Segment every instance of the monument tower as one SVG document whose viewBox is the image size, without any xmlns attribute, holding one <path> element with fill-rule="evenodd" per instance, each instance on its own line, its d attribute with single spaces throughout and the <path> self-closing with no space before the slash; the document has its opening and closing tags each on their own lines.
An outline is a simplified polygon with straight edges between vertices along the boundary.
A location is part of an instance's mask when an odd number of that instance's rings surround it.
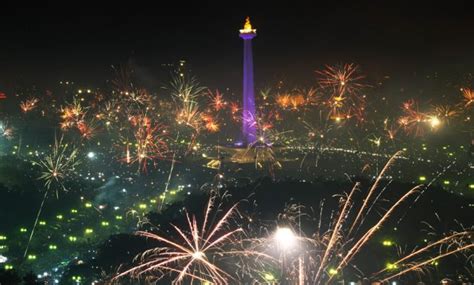
<svg viewBox="0 0 474 285">
<path fill-rule="evenodd" d="M 243 55 L 243 102 L 242 127 L 243 143 L 247 145 L 253 143 L 256 139 L 256 125 L 255 121 L 256 117 L 256 111 L 254 89 L 253 57 L 252 52 L 252 40 L 256 35 L 256 29 L 252 29 L 249 16 L 248 18 L 247 16 L 243 29 L 240 29 L 240 36 L 243 40 L 244 44 Z"/>
<path fill-rule="evenodd" d="M 243 52 L 243 87 L 242 132 L 241 136 L 242 142 L 236 143 L 231 146 L 217 146 L 218 153 L 216 157 L 208 157 L 209 161 L 206 166 L 213 169 L 220 169 L 222 162 L 227 162 L 239 164 L 254 164 L 256 169 L 268 168 L 272 173 L 274 168 L 281 168 L 280 160 L 275 155 L 283 148 L 257 139 L 256 108 L 255 101 L 253 60 L 252 49 L 252 40 L 256 35 L 256 29 L 252 28 L 249 17 L 247 16 L 243 29 L 240 29 L 240 36 L 243 40 L 244 47 Z"/>
</svg>

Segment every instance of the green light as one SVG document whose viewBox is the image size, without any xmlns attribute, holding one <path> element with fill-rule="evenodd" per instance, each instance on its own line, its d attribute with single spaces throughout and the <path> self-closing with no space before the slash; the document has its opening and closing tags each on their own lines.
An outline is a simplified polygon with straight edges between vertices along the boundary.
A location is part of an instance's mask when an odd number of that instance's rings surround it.
<svg viewBox="0 0 474 285">
<path fill-rule="evenodd" d="M 82 278 L 81 276 L 72 276 L 72 280 L 77 281 L 75 282 L 79 282 L 83 279 Z"/>
<path fill-rule="evenodd" d="M 156 203 L 158 201 L 156 199 L 152 199 L 151 198 L 150 203 Z"/>
<path fill-rule="evenodd" d="M 9 264 L 5 264 L 4 269 L 7 270 L 12 270 L 13 268 L 13 266 Z"/>
<path fill-rule="evenodd" d="M 333 276 L 337 274 L 339 272 L 334 268 L 330 268 L 328 272 L 329 274 L 329 275 Z"/>
<path fill-rule="evenodd" d="M 0 235 L 0 240 L 7 240 L 7 237 L 2 235 Z"/>
<path fill-rule="evenodd" d="M 55 217 L 59 220 L 62 220 L 63 219 L 63 215 L 60 214 Z"/>
<path fill-rule="evenodd" d="M 0 245 L 0 250 L 7 249 L 7 246 L 5 245 Z"/>
<path fill-rule="evenodd" d="M 116 218 L 114 219 L 118 220 L 122 220 L 124 218 L 122 216 L 118 215 L 114 217 Z"/>
<path fill-rule="evenodd" d="M 92 234 L 93 233 L 93 229 L 89 228 L 88 228 L 86 229 L 85 230 L 85 234 Z"/>
<path fill-rule="evenodd" d="M 71 209 L 71 213 L 75 214 L 78 213 L 77 209 Z"/>
<path fill-rule="evenodd" d="M 163 200 L 164 200 L 166 196 L 164 195 L 166 194 L 162 194 L 158 197 Z"/>
<path fill-rule="evenodd" d="M 447 155 L 452 156 L 455 154 L 451 152 Z"/>
<path fill-rule="evenodd" d="M 48 250 L 56 250 L 57 249 L 57 245 L 51 244 L 50 244 L 48 248 L 50 249 Z"/>
<path fill-rule="evenodd" d="M 73 236 L 69 236 L 68 239 L 70 242 L 76 242 L 77 241 L 77 237 Z"/>
<path fill-rule="evenodd" d="M 101 223 L 101 227 L 102 226 L 104 227 L 109 226 L 109 222 L 107 221 L 102 221 Z"/>
<path fill-rule="evenodd" d="M 36 260 L 37 258 L 37 256 L 33 254 L 29 254 L 27 257 L 28 260 Z"/>
<path fill-rule="evenodd" d="M 450 181 L 448 180 L 444 180 L 443 183 L 445 185 L 449 185 L 450 183 Z"/>
<path fill-rule="evenodd" d="M 440 265 L 438 264 L 440 263 L 436 260 L 435 260 L 431 262 L 431 265 L 436 266 Z"/>
<path fill-rule="evenodd" d="M 474 189 L 474 184 L 470 184 L 469 187 L 469 189 Z"/>
<path fill-rule="evenodd" d="M 422 149 L 426 151 L 427 149 L 427 147 L 423 147 Z"/>
<path fill-rule="evenodd" d="M 20 228 L 20 232 L 22 233 L 26 233 L 28 230 L 25 228 Z"/>
<path fill-rule="evenodd" d="M 393 243 L 395 242 L 393 242 L 389 240 L 385 240 L 382 242 L 383 246 L 389 247 L 395 244 Z"/>
<path fill-rule="evenodd" d="M 270 282 L 275 281 L 275 278 L 273 274 L 271 273 L 265 273 L 263 277 L 265 280 L 266 281 Z"/>
<path fill-rule="evenodd" d="M 424 176 L 420 176 L 419 179 L 419 181 L 426 181 L 426 177 Z"/>
<path fill-rule="evenodd" d="M 387 263 L 386 265 L 386 269 L 389 270 L 394 270 L 398 268 L 399 267 L 395 264 L 391 263 Z"/>
<path fill-rule="evenodd" d="M 86 203 L 85 204 L 86 209 L 87 208 L 91 208 L 92 206 L 92 204 L 88 202 Z"/>
<path fill-rule="evenodd" d="M 139 207 L 141 209 L 146 209 L 147 207 L 147 205 L 145 204 L 140 204 Z"/>
<path fill-rule="evenodd" d="M 44 226 L 46 225 L 46 221 L 39 221 L 39 225 Z"/>
<path fill-rule="evenodd" d="M 170 193 L 170 195 L 176 195 L 176 191 L 175 190 L 171 190 Z"/>
</svg>

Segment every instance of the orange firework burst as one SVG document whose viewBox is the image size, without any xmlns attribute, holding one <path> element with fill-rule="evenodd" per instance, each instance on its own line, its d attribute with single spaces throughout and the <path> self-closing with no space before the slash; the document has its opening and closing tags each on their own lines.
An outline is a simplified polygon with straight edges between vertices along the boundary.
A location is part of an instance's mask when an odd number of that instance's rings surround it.
<svg viewBox="0 0 474 285">
<path fill-rule="evenodd" d="M 309 89 L 304 89 L 300 90 L 300 93 L 304 96 L 306 103 L 311 105 L 315 105 L 319 103 L 320 99 L 317 95 L 316 89 L 312 87 Z"/>
<path fill-rule="evenodd" d="M 434 107 L 434 116 L 435 116 L 442 119 L 448 123 L 450 122 L 450 120 L 460 115 L 460 114 L 459 110 L 455 107 L 450 105 L 437 105 L 435 106 Z"/>
<path fill-rule="evenodd" d="M 399 118 L 398 121 L 399 125 L 408 133 L 412 133 L 415 135 L 419 135 L 423 134 L 425 126 L 422 123 L 431 121 L 431 117 L 426 114 L 419 111 L 417 102 L 411 99 L 403 103 L 402 108 L 404 115 Z"/>
<path fill-rule="evenodd" d="M 238 121 L 240 120 L 239 112 L 240 110 L 239 104 L 236 102 L 231 102 L 229 105 L 230 110 L 231 114 L 232 120 L 237 122 Z"/>
<path fill-rule="evenodd" d="M 153 162 L 159 159 L 165 159 L 168 152 L 168 146 L 164 138 L 166 134 L 166 131 L 164 126 L 160 124 L 153 124 L 149 118 L 145 116 L 137 116 L 130 119 L 132 125 L 137 128 L 134 134 L 135 140 L 133 149 L 131 152 L 127 143 L 127 154 L 125 159 L 127 163 L 133 163 L 137 162 L 140 170 L 147 172 L 147 168 L 149 161 Z"/>
<path fill-rule="evenodd" d="M 294 94 L 281 94 L 277 95 L 276 99 L 276 103 L 283 109 L 290 108 L 290 107 L 294 110 L 298 109 L 301 106 L 305 104 L 305 100 L 304 96 L 300 93 L 296 93 Z"/>
<path fill-rule="evenodd" d="M 61 129 L 65 130 L 69 129 L 73 127 L 78 127 L 79 123 L 83 121 L 85 113 L 85 111 L 81 104 L 81 102 L 75 98 L 74 97 L 73 103 L 66 106 L 67 107 L 61 108 L 61 116 L 62 122 L 60 123 Z"/>
<path fill-rule="evenodd" d="M 91 139 L 95 134 L 97 130 L 97 126 L 94 121 L 87 123 L 84 121 L 79 121 L 77 124 L 77 129 L 78 129 L 80 133 L 82 138 L 89 139 Z"/>
<path fill-rule="evenodd" d="M 282 94 L 284 95 L 277 95 L 276 99 L 276 103 L 282 108 L 286 108 L 289 107 L 290 103 L 290 95 L 286 94 Z"/>
<path fill-rule="evenodd" d="M 329 97 L 324 100 L 323 104 L 327 106 L 329 110 L 328 117 L 338 122 L 344 119 L 355 117 L 360 121 L 363 121 L 365 108 L 365 96 L 361 96 L 359 92 L 362 88 L 368 86 L 359 82 L 365 77 L 357 74 L 358 68 L 355 64 L 346 64 L 341 67 L 336 67 L 326 66 L 326 70 L 316 72 L 321 76 L 318 81 L 323 90 L 330 90 Z"/>
<path fill-rule="evenodd" d="M 183 102 L 183 106 L 179 109 L 177 113 L 176 120 L 179 125 L 183 124 L 193 129 L 197 132 L 198 132 L 201 126 L 201 118 L 198 104 L 191 101 L 187 101 L 189 102 Z"/>
<path fill-rule="evenodd" d="M 159 242 L 160 246 L 148 250 L 139 255 L 140 264 L 115 276 L 114 280 L 127 275 L 134 277 L 151 276 L 156 279 L 162 279 L 168 276 L 173 280 L 173 284 L 181 283 L 187 280 L 192 284 L 196 281 L 217 284 L 228 284 L 229 280 L 233 279 L 232 275 L 226 272 L 215 263 L 224 256 L 236 253 L 225 249 L 226 245 L 229 247 L 234 244 L 238 237 L 239 233 L 244 232 L 240 227 L 232 228 L 230 220 L 236 211 L 237 204 L 235 204 L 220 217 L 215 223 L 211 223 L 211 214 L 214 209 L 214 197 L 209 200 L 205 210 L 204 219 L 199 227 L 196 216 L 190 216 L 186 210 L 186 217 L 187 229 L 182 229 L 175 225 L 171 225 L 175 231 L 176 237 L 167 238 L 162 235 L 146 232 L 137 232 L 137 235 Z"/>
<path fill-rule="evenodd" d="M 220 130 L 220 126 L 219 125 L 217 121 L 216 123 L 216 119 L 209 114 L 203 114 L 201 117 L 204 122 L 204 126 L 207 131 L 212 133 L 216 132 Z"/>
<path fill-rule="evenodd" d="M 216 90 L 214 94 L 211 90 L 208 91 L 211 102 L 210 106 L 216 111 L 220 111 L 220 110 L 224 109 L 228 102 L 224 101 L 222 93 L 219 92 L 219 90 Z"/>
<path fill-rule="evenodd" d="M 353 94 L 358 92 L 365 85 L 358 82 L 365 77 L 357 74 L 358 66 L 354 64 L 346 64 L 341 67 L 331 66 L 326 66 L 325 70 L 315 72 L 322 76 L 318 81 L 320 85 L 324 88 L 329 88 L 333 89 L 333 93 L 337 96 L 343 96 L 348 93 Z"/>
<path fill-rule="evenodd" d="M 463 95 L 463 99 L 464 107 L 469 107 L 473 105 L 474 105 L 474 92 L 472 89 L 468 88 L 461 88 L 462 94 Z"/>
<path fill-rule="evenodd" d="M 21 102 L 20 103 L 20 108 L 22 111 L 22 112 L 26 113 L 36 108 L 39 101 L 40 100 L 36 98 L 33 98 L 25 100 Z"/>
</svg>

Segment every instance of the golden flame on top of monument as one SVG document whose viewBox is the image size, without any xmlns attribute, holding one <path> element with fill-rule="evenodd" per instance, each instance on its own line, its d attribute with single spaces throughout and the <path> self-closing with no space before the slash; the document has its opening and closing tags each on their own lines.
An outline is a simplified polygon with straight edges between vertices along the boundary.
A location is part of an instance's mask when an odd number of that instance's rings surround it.
<svg viewBox="0 0 474 285">
<path fill-rule="evenodd" d="M 241 34 L 252 33 L 256 33 L 256 29 L 252 29 L 252 26 L 250 21 L 250 17 L 246 17 L 245 23 L 244 24 L 244 28 L 239 30 Z"/>
</svg>

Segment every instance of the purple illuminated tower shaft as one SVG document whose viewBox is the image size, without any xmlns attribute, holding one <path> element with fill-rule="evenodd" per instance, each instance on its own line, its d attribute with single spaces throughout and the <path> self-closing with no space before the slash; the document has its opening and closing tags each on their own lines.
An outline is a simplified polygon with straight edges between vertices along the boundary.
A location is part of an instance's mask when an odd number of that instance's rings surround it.
<svg viewBox="0 0 474 285">
<path fill-rule="evenodd" d="M 253 143 L 256 139 L 256 111 L 254 89 L 253 59 L 252 50 L 252 40 L 256 35 L 255 30 L 247 27 L 240 31 L 240 36 L 243 40 L 244 44 L 243 63 L 243 121 L 242 132 L 244 143 L 249 144 Z"/>
</svg>

